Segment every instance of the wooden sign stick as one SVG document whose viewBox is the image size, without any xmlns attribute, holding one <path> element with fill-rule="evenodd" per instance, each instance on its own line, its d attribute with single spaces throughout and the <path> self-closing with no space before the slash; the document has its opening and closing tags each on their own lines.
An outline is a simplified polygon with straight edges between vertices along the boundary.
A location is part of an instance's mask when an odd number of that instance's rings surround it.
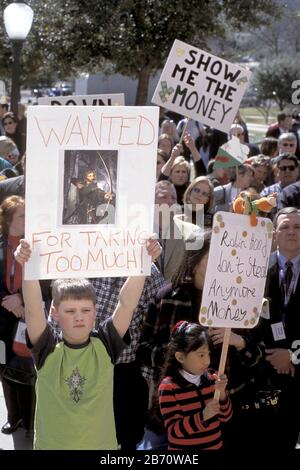
<svg viewBox="0 0 300 470">
<path fill-rule="evenodd" d="M 231 331 L 231 328 L 225 328 L 225 330 L 223 340 L 222 349 L 219 366 L 218 373 L 219 376 L 224 373 L 228 350 L 229 343 Z M 217 389 L 214 394 L 214 399 L 218 400 L 218 402 L 220 397 L 220 393 Z"/>
<path fill-rule="evenodd" d="M 190 118 L 187 118 L 187 120 L 182 131 L 181 136 L 179 142 L 179 144 L 181 144 L 183 140 L 184 135 L 188 124 L 190 120 Z"/>
</svg>

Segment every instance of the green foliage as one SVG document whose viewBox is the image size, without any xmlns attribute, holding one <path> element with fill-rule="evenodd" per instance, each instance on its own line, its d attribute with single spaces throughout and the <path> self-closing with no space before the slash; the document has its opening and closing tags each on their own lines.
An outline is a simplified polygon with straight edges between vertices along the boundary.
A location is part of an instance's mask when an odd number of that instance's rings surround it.
<svg viewBox="0 0 300 470">
<path fill-rule="evenodd" d="M 272 60 L 261 63 L 255 72 L 253 81 L 253 85 L 257 90 L 257 100 L 274 100 L 278 105 L 280 110 L 282 110 L 286 107 L 291 106 L 292 102 L 291 98 L 293 91 L 292 86 L 293 80 L 300 80 L 300 59 L 283 56 L 282 57 L 278 57 Z"/>
<path fill-rule="evenodd" d="M 252 27 L 267 23 L 277 11 L 273 0 L 173 0 L 169 2 L 162 0 L 49 0 L 28 0 L 27 2 L 34 10 L 34 25 L 24 45 L 22 57 L 23 80 L 27 82 L 45 80 L 54 73 L 61 78 L 83 71 L 92 73 L 104 69 L 108 62 L 114 71 L 138 78 L 143 71 L 149 76 L 162 67 L 175 38 L 191 43 L 196 46 L 205 47 L 207 40 L 212 37 L 221 37 L 229 25 L 239 28 Z M 0 50 L 0 72 L 3 77 L 10 77 L 10 46 L 2 25 L 0 31 L 2 38 Z M 0 0 L 2 11 L 10 1 Z"/>
</svg>

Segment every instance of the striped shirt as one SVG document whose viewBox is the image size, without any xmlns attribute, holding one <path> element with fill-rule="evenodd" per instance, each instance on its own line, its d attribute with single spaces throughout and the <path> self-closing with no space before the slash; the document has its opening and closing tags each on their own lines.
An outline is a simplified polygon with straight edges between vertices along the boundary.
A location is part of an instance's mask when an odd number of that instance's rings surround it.
<svg viewBox="0 0 300 470">
<path fill-rule="evenodd" d="M 207 371 L 202 377 L 199 387 L 189 382 L 178 373 L 173 378 L 169 377 L 164 378 L 159 387 L 159 399 L 160 409 L 168 435 L 168 450 L 217 450 L 223 447 L 220 423 L 228 421 L 232 415 L 232 409 L 231 402 L 228 397 L 225 402 L 220 404 L 220 414 L 216 415 L 210 419 L 204 420 L 203 415 L 203 411 L 206 406 L 213 398 L 215 389 L 214 384 L 214 380 Z"/>
</svg>

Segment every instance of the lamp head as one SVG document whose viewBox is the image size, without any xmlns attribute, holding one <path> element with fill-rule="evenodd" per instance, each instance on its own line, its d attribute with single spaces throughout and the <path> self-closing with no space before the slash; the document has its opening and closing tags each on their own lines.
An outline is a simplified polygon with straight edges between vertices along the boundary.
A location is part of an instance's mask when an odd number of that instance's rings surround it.
<svg viewBox="0 0 300 470">
<path fill-rule="evenodd" d="M 27 4 L 17 1 L 7 6 L 4 11 L 4 22 L 6 31 L 10 40 L 15 41 L 24 41 L 29 33 L 32 25 L 33 19 L 33 11 Z"/>
</svg>

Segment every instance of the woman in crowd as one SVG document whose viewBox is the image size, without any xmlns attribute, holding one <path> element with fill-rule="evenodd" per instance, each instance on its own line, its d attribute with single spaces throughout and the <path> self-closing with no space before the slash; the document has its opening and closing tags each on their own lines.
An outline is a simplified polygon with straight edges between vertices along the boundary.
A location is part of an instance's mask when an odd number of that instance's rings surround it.
<svg viewBox="0 0 300 470">
<path fill-rule="evenodd" d="M 22 426 L 29 432 L 33 427 L 34 400 L 34 384 L 35 374 L 31 357 L 21 357 L 14 353 L 13 337 L 20 321 L 24 318 L 24 307 L 21 289 L 22 285 L 22 273 L 21 266 L 15 261 L 14 252 L 24 234 L 24 217 L 25 211 L 24 198 L 17 196 L 10 196 L 1 203 L 0 212 L 1 235 L 0 240 L 0 261 L 1 265 L 0 276 L 1 291 L 0 336 L 6 347 L 6 365 L 1 367 L 1 374 L 4 397 L 7 409 L 7 422 L 2 426 L 1 433 L 10 434 Z"/>
<path fill-rule="evenodd" d="M 168 155 L 168 159 L 170 157 L 174 144 L 173 140 L 168 134 L 164 133 L 165 134 L 161 134 L 158 139 L 158 148 L 163 151 Z"/>
<path fill-rule="evenodd" d="M 183 196 L 189 184 L 191 170 L 191 166 L 181 154 L 182 152 L 182 146 L 178 144 L 173 147 L 170 158 L 162 168 L 159 180 L 169 179 L 174 184 L 176 191 L 178 204 L 183 205 Z M 184 138 L 184 142 L 189 149 L 193 159 L 195 177 L 206 174 L 206 168 L 197 149 L 194 141 L 190 134 L 185 134 Z"/>
<path fill-rule="evenodd" d="M 208 178 L 204 176 L 201 176 L 194 179 L 189 185 L 185 192 L 183 199 L 185 205 L 185 212 L 186 220 L 196 225 L 204 225 L 205 228 L 212 228 L 212 215 L 211 211 L 213 207 L 214 201 L 213 196 L 214 190 L 214 186 Z M 200 214 L 203 210 L 204 217 L 203 222 Z"/>
<path fill-rule="evenodd" d="M 22 155 L 25 153 L 26 147 L 26 135 L 19 130 L 18 125 L 18 121 L 13 112 L 8 112 L 6 113 L 5 113 L 2 119 L 2 123 L 5 133 L 6 136 L 12 139 L 15 143 L 17 147 L 20 154 Z"/>
<path fill-rule="evenodd" d="M 176 126 L 175 122 L 173 120 L 169 120 L 167 119 L 163 121 L 161 125 L 161 134 L 166 134 L 171 138 L 174 143 L 173 145 L 179 142 L 179 137 Z"/>
</svg>

